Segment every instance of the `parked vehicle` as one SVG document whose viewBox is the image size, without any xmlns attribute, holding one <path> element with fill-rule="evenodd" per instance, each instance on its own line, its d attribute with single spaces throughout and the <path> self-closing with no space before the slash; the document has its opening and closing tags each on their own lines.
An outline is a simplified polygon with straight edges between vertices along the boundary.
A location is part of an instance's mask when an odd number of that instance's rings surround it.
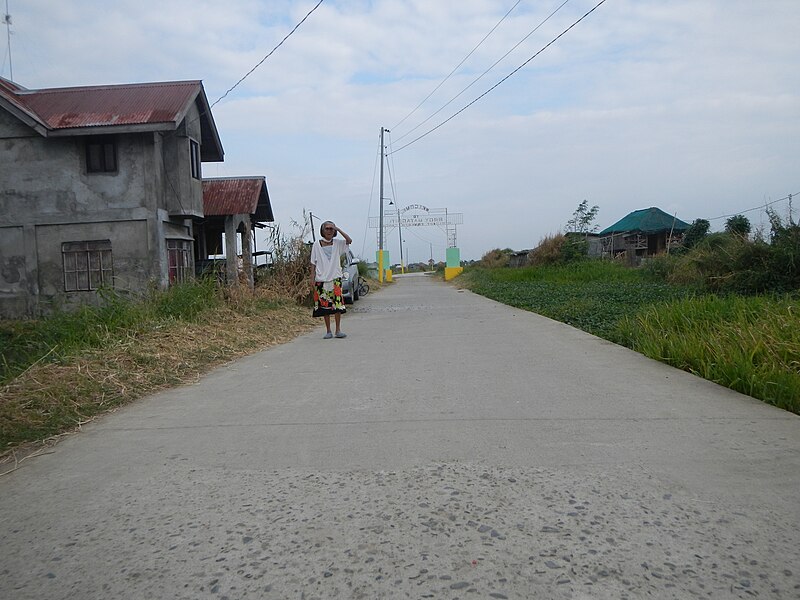
<svg viewBox="0 0 800 600">
<path fill-rule="evenodd" d="M 358 260 L 349 249 L 342 257 L 342 269 L 343 273 L 342 282 L 342 290 L 343 298 L 346 304 L 350 304 L 359 299 L 358 280 L 359 276 L 358 269 Z"/>
</svg>

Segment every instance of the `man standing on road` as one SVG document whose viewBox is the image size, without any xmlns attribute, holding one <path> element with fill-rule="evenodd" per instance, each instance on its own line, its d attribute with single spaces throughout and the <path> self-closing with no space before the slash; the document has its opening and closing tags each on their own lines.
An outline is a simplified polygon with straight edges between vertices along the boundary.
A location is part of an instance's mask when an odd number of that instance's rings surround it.
<svg viewBox="0 0 800 600">
<path fill-rule="evenodd" d="M 327 331 L 323 339 L 338 338 L 345 338 L 346 334 L 341 331 L 340 325 L 341 315 L 346 312 L 342 291 L 342 270 L 340 258 L 346 252 L 353 239 L 340 229 L 331 221 L 324 221 L 320 227 L 320 233 L 321 239 L 313 244 L 310 258 L 311 266 L 312 288 L 314 300 L 313 317 L 323 317 Z M 330 314 L 334 314 L 335 324 L 335 335 L 331 331 Z M 339 232 L 343 239 L 336 239 Z"/>
</svg>

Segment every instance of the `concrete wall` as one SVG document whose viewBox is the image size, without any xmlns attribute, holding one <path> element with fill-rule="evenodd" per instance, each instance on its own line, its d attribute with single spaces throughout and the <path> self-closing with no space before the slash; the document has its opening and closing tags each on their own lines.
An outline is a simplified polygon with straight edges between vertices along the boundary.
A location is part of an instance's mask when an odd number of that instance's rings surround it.
<svg viewBox="0 0 800 600">
<path fill-rule="evenodd" d="M 191 215 L 202 215 L 202 182 L 191 177 L 189 138 L 181 132 L 147 133 L 121 133 L 116 135 L 118 172 L 87 174 L 85 162 L 85 137 L 44 138 L 0 108 L 0 318 L 11 318 L 48 312 L 52 307 L 97 302 L 96 292 L 64 292 L 62 242 L 111 239 L 115 289 L 139 293 L 152 281 L 163 288 L 168 284 L 166 238 L 192 239 Z M 187 120 L 195 120 L 183 129 L 200 138 L 198 111 L 194 107 Z"/>
<path fill-rule="evenodd" d="M 198 180 L 191 177 L 190 142 L 194 139 L 199 145 L 201 138 L 199 112 L 196 106 L 192 106 L 183 122 L 175 132 L 168 132 L 161 136 L 163 145 L 164 181 L 162 185 L 165 202 L 158 207 L 166 209 L 169 214 L 176 216 L 203 217 L 202 185 L 202 171 Z"/>
</svg>

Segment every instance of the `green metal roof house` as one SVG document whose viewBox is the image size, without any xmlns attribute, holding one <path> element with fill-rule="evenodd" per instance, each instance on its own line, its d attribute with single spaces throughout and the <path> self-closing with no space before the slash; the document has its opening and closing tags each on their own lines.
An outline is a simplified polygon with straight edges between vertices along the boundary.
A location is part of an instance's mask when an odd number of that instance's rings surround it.
<svg viewBox="0 0 800 600">
<path fill-rule="evenodd" d="M 640 263 L 642 258 L 667 252 L 672 248 L 681 244 L 684 232 L 690 228 L 689 224 L 655 207 L 633 211 L 609 227 L 600 232 L 598 236 L 601 240 L 601 252 L 603 256 L 610 256 L 614 257 L 625 254 L 629 262 L 636 264 Z"/>
</svg>

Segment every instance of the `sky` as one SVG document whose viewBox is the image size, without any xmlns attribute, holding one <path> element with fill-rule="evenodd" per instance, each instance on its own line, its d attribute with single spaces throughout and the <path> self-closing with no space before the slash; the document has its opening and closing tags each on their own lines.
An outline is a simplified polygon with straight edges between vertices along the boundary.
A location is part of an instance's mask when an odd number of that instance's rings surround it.
<svg viewBox="0 0 800 600">
<path fill-rule="evenodd" d="M 634 210 L 655 206 L 685 221 L 709 219 L 713 230 L 723 229 L 726 215 L 745 214 L 756 229 L 767 225 L 763 207 L 768 201 L 785 218 L 791 210 L 787 195 L 800 193 L 800 5 L 797 0 L 609 0 L 547 47 L 600 0 L 344 0 L 325 0 L 279 49 L 211 110 L 225 150 L 225 162 L 203 164 L 204 177 L 265 175 L 276 220 L 285 236 L 309 213 L 334 221 L 352 237 L 355 254 L 373 261 L 378 237 L 368 218 L 379 216 L 378 164 L 380 128 L 386 128 L 385 213 L 415 204 L 464 215 L 456 236 L 463 260 L 478 259 L 492 248 L 528 249 L 562 230 L 582 200 L 599 207 L 596 225 L 604 229 Z M 29 89 L 199 79 L 213 103 L 272 50 L 314 6 L 317 0 L 127 0 L 105 1 L 9 0 L 12 48 L 0 47 L 0 74 Z M 444 260 L 447 238 L 437 226 L 403 229 L 406 261 Z M 489 93 L 424 138 L 414 140 L 469 104 L 535 55 L 533 59 Z M 384 235 L 393 263 L 399 259 L 399 233 L 395 228 Z M 440 84 L 434 95 L 413 111 Z"/>
</svg>

